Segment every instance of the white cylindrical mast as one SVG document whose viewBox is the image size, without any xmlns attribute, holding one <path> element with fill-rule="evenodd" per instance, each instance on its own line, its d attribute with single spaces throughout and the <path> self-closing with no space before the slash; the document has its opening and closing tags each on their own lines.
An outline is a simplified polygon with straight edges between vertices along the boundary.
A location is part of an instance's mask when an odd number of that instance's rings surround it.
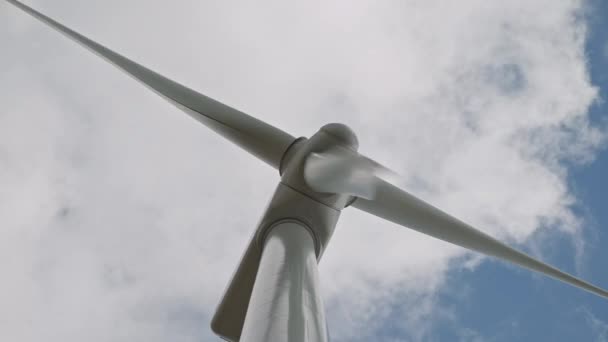
<svg viewBox="0 0 608 342">
<path fill-rule="evenodd" d="M 248 309 L 240 341 L 245 342 L 260 342 L 279 341 L 302 342 L 310 341 L 319 342 L 328 342 L 328 336 L 323 305 L 319 289 L 319 280 L 317 264 L 313 239 L 310 232 L 302 225 L 295 222 L 284 222 L 278 224 L 271 229 L 266 238 L 260 264 Z"/>
</svg>

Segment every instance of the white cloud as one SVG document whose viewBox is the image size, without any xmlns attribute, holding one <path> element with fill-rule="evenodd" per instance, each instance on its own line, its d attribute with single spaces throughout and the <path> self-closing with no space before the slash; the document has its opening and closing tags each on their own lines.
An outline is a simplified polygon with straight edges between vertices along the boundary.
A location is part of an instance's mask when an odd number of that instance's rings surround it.
<svg viewBox="0 0 608 342">
<path fill-rule="evenodd" d="M 362 151 L 404 174 L 410 190 L 487 231 L 509 241 L 524 243 L 539 229 L 576 233 L 581 226 L 569 207 L 576 201 L 568 188 L 563 160 L 590 161 L 605 136 L 590 126 L 585 112 L 597 95 L 588 78 L 583 51 L 585 26 L 573 17 L 582 1 L 513 1 L 489 4 L 480 0 L 453 4 L 437 1 L 383 2 L 342 0 L 324 4 L 271 1 L 262 6 L 252 3 L 108 1 L 98 3 L 63 0 L 31 3 L 74 28 L 156 70 L 297 135 L 310 135 L 324 123 L 338 121 L 351 125 L 359 135 Z M 157 341 L 209 339 L 208 320 L 277 181 L 279 175 L 216 136 L 95 57 L 2 2 L 0 17 L 4 47 L 0 72 L 0 166 L 0 254 L 4 278 L 0 314 L 2 339 L 21 340 Z M 446 314 L 436 305 L 435 292 L 444 285 L 446 272 L 464 251 L 348 209 L 320 266 L 332 332 L 336 340 L 367 340 L 390 314 L 394 295 L 423 309 L 402 317 L 405 326 L 419 329 L 405 337 L 422 339 L 432 316 Z"/>
<path fill-rule="evenodd" d="M 596 317 L 587 307 L 582 307 L 578 309 L 577 308 L 577 312 L 584 316 L 586 322 L 593 333 L 594 337 L 594 341 L 600 342 L 604 342 L 608 341 L 608 323 Z"/>
</svg>

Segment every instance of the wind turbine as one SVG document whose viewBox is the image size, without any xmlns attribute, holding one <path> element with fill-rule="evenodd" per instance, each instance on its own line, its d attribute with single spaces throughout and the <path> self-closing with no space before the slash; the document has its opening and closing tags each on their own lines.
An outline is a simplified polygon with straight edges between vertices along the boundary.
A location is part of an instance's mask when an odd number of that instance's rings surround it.
<svg viewBox="0 0 608 342">
<path fill-rule="evenodd" d="M 275 192 L 251 240 L 215 313 L 210 327 L 216 334 L 229 341 L 259 342 L 266 341 L 328 341 L 328 334 L 319 287 L 317 264 L 327 247 L 341 212 L 345 207 L 353 207 L 397 224 L 474 251 L 501 259 L 549 276 L 608 299 L 608 292 L 516 250 L 463 222 L 426 203 L 387 181 L 390 171 L 371 159 L 358 153 L 358 141 L 354 132 L 345 125 L 333 123 L 324 126 L 310 138 L 297 138 L 277 128 L 196 92 L 138 64 L 70 29 L 16 0 L 7 1 L 99 55 L 214 131 L 278 170 L 281 177 Z"/>
</svg>

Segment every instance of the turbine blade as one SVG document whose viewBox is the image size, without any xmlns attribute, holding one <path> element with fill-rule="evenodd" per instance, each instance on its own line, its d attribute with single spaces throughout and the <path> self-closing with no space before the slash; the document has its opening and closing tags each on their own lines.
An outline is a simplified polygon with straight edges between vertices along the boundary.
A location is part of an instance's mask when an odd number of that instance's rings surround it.
<svg viewBox="0 0 608 342">
<path fill-rule="evenodd" d="M 334 147 L 321 153 L 312 153 L 308 156 L 304 165 L 304 178 L 308 186 L 314 191 L 324 193 L 340 193 L 367 199 L 372 199 L 375 195 L 376 183 L 381 175 L 391 172 L 372 160 L 363 156 L 358 153 L 348 149 L 340 147 Z"/>
<path fill-rule="evenodd" d="M 593 285 L 533 258 L 524 253 L 514 249 L 486 234 L 426 203 L 403 190 L 383 180 L 378 180 L 374 199 L 370 200 L 362 198 L 357 198 L 353 206 L 363 211 L 444 241 L 481 253 L 501 259 L 549 276 L 608 299 L 608 291 Z"/>
<path fill-rule="evenodd" d="M 145 85 L 191 116 L 216 132 L 275 168 L 279 170 L 281 158 L 295 138 L 289 134 L 268 124 L 210 98 L 175 82 L 95 42 L 16 0 L 6 0 L 10 3 L 97 54 Z"/>
<path fill-rule="evenodd" d="M 308 156 L 304 165 L 304 170 L 303 174 L 307 185 L 314 191 L 322 193 L 337 193 L 349 195 L 370 200 L 374 198 L 376 193 L 377 183 L 380 180 L 387 180 L 391 181 L 398 178 L 396 173 L 373 160 L 354 151 L 340 146 L 335 146 L 319 153 L 312 153 Z"/>
</svg>

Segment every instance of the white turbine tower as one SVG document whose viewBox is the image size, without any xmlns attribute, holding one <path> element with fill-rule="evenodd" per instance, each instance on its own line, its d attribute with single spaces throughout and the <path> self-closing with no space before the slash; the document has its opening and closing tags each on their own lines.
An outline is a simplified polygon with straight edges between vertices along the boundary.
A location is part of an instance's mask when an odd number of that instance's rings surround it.
<svg viewBox="0 0 608 342">
<path fill-rule="evenodd" d="M 329 341 L 321 297 L 319 292 L 317 264 L 327 247 L 342 209 L 350 206 L 414 230 L 483 254 L 495 257 L 544 274 L 608 299 L 608 292 L 516 250 L 428 204 L 383 179 L 387 169 L 357 152 L 358 142 L 354 133 L 344 124 L 327 124 L 310 138 L 296 138 L 283 131 L 205 96 L 166 78 L 108 49 L 15 0 L 7 1 L 91 50 L 148 87 L 194 118 L 279 171 L 281 178 L 274 195 L 217 309 L 211 324 L 213 331 L 226 340 L 249 342 L 282 341 Z"/>
</svg>

